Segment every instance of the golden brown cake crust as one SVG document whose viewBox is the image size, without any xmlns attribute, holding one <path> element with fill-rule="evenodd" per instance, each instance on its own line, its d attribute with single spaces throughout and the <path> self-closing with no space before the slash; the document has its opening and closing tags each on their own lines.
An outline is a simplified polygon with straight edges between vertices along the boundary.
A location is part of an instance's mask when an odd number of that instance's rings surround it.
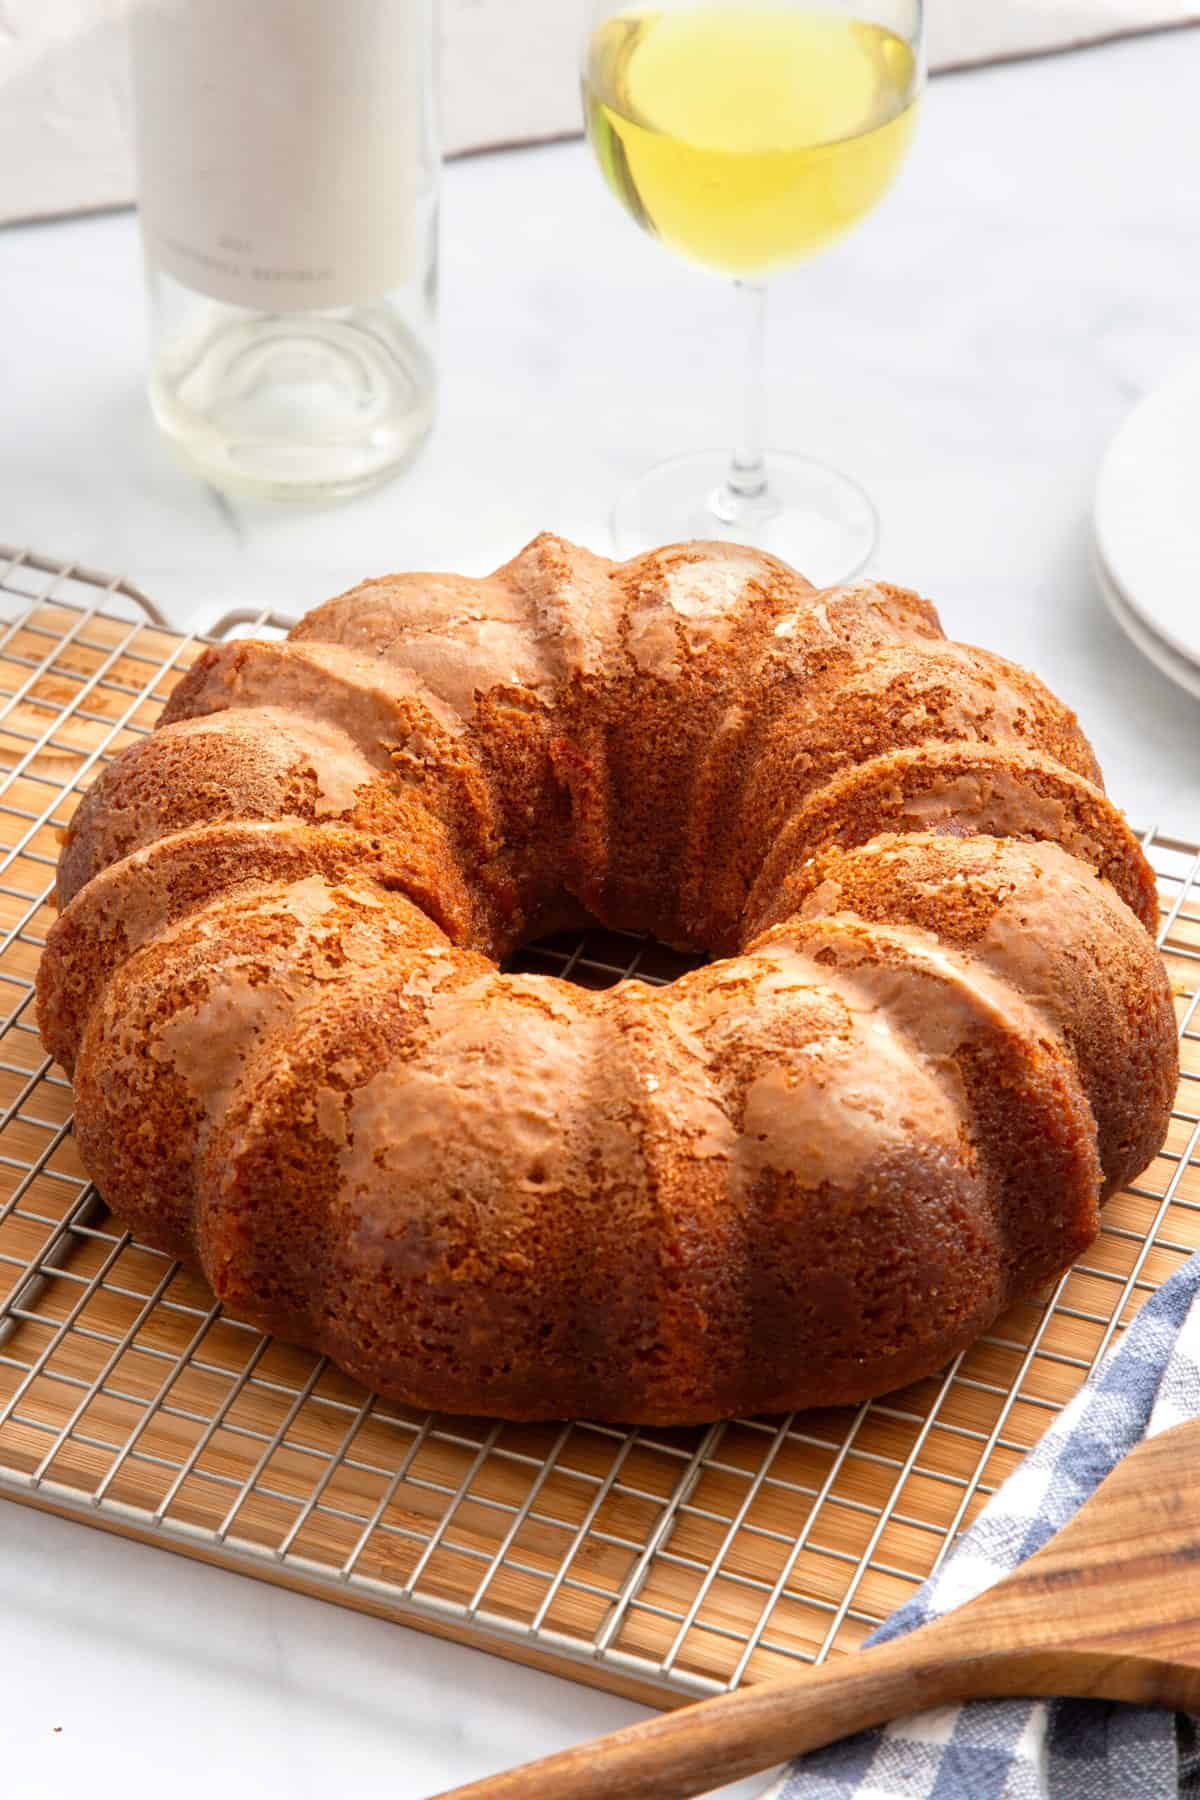
<svg viewBox="0 0 1200 1800">
<path fill-rule="evenodd" d="M 402 575 L 365 583 L 310 613 L 282 643 L 239 642 L 207 650 L 175 691 L 157 730 L 109 766 L 78 808 L 59 865 L 60 907 L 38 978 L 45 1044 L 75 1079 L 79 1150 L 112 1207 L 147 1241 L 191 1261 L 240 1315 L 325 1353 L 385 1393 L 417 1404 L 518 1418 L 578 1415 L 665 1423 L 857 1400 L 929 1374 L 1091 1240 L 1101 1197 L 1137 1174 L 1162 1143 L 1177 1078 L 1173 1007 L 1153 941 L 1154 883 L 1074 716 L 1033 677 L 989 653 L 948 642 L 928 601 L 881 583 L 818 592 L 774 558 L 724 543 L 670 546 L 620 566 L 545 535 L 492 576 Z M 719 958 L 660 991 L 631 980 L 602 993 L 498 968 L 516 945 L 590 916 Z"/>
</svg>

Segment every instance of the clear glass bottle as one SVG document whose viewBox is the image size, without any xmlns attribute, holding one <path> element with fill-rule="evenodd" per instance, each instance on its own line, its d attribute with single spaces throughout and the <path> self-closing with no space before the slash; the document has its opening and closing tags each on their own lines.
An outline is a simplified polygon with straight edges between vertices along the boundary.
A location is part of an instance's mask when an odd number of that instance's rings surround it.
<svg viewBox="0 0 1200 1800">
<path fill-rule="evenodd" d="M 319 499 L 354 494 L 395 474 L 413 458 L 431 428 L 434 411 L 438 156 L 434 123 L 435 0 L 135 0 L 131 18 L 139 191 L 151 324 L 150 400 L 160 428 L 194 471 L 221 488 L 279 498 Z"/>
</svg>

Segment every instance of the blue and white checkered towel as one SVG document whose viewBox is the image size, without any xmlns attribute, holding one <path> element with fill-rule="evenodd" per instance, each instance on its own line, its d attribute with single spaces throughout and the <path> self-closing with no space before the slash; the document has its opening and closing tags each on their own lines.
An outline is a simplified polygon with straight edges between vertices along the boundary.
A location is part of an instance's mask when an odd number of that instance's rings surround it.
<svg viewBox="0 0 1200 1800">
<path fill-rule="evenodd" d="M 975 1702 L 898 1720 L 797 1760 L 763 1800 L 1174 1800 L 1175 1795 L 1200 1796 L 1200 1721 L 1158 1710 L 1097 1701 L 1004 1700 Z M 1198 1254 L 1145 1303 L 1132 1326 L 927 1582 L 868 1641 L 878 1643 L 905 1634 L 964 1603 L 993 1585 L 1046 1542 L 1072 1515 L 1129 1449 L 1148 1437 L 1200 1414 L 1200 1261 Z"/>
</svg>

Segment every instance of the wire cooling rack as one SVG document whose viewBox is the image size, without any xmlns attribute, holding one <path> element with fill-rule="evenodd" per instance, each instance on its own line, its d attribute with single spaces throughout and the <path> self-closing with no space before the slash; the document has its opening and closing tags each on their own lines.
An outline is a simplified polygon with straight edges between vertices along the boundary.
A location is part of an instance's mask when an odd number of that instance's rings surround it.
<svg viewBox="0 0 1200 1800">
<path fill-rule="evenodd" d="M 1014 1307 L 991 1333 L 932 1380 L 857 1408 L 668 1431 L 574 1423 L 522 1426 L 420 1413 L 377 1401 L 322 1360 L 269 1339 L 222 1311 L 200 1281 L 119 1228 L 84 1175 L 71 1135 L 71 1088 L 42 1051 L 33 1014 L 33 976 L 52 914 L 48 899 L 62 826 L 103 764 L 148 728 L 200 643 L 173 633 L 136 588 L 82 569 L 0 549 L 0 1494 L 665 1705 L 850 1650 L 925 1577 L 1153 1289 L 1200 1244 L 1200 1020 L 1200 848 L 1150 833 L 1145 842 L 1161 881 L 1163 943 L 1178 995 L 1184 1074 L 1166 1148 L 1138 1183 L 1108 1204 L 1102 1237 L 1050 1292 Z M 669 980 L 680 960 L 639 939 L 599 930 L 531 949 L 522 964 L 602 987 L 627 976 Z M 269 614 L 236 613 L 215 631 L 283 629 Z"/>
</svg>

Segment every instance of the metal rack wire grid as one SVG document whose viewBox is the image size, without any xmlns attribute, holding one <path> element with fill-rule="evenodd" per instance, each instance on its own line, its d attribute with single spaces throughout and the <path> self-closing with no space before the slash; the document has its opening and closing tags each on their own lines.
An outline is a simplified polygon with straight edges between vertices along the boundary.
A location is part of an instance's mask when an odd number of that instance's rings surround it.
<svg viewBox="0 0 1200 1800">
<path fill-rule="evenodd" d="M 33 555 L 0 553 L 0 1494 L 667 1705 L 849 1651 L 928 1574 L 1152 1291 L 1200 1242 L 1199 849 L 1150 833 L 1145 842 L 1162 884 L 1162 941 L 1177 990 L 1184 1070 L 1167 1146 L 1140 1181 L 1108 1204 L 1101 1238 L 1049 1292 L 1014 1307 L 992 1332 L 933 1379 L 856 1408 L 669 1431 L 574 1423 L 529 1426 L 423 1414 L 372 1398 L 326 1362 L 266 1337 L 222 1311 L 198 1279 L 122 1231 L 86 1178 L 71 1136 L 71 1088 L 41 1049 L 31 1003 L 60 834 L 81 794 L 106 761 L 147 730 L 201 641 L 177 635 L 130 585 Z M 661 947 L 607 930 L 531 948 L 522 964 L 601 987 L 627 977 L 666 981 L 681 964 Z M 241 612 L 215 630 L 280 631 L 286 621 Z"/>
</svg>

